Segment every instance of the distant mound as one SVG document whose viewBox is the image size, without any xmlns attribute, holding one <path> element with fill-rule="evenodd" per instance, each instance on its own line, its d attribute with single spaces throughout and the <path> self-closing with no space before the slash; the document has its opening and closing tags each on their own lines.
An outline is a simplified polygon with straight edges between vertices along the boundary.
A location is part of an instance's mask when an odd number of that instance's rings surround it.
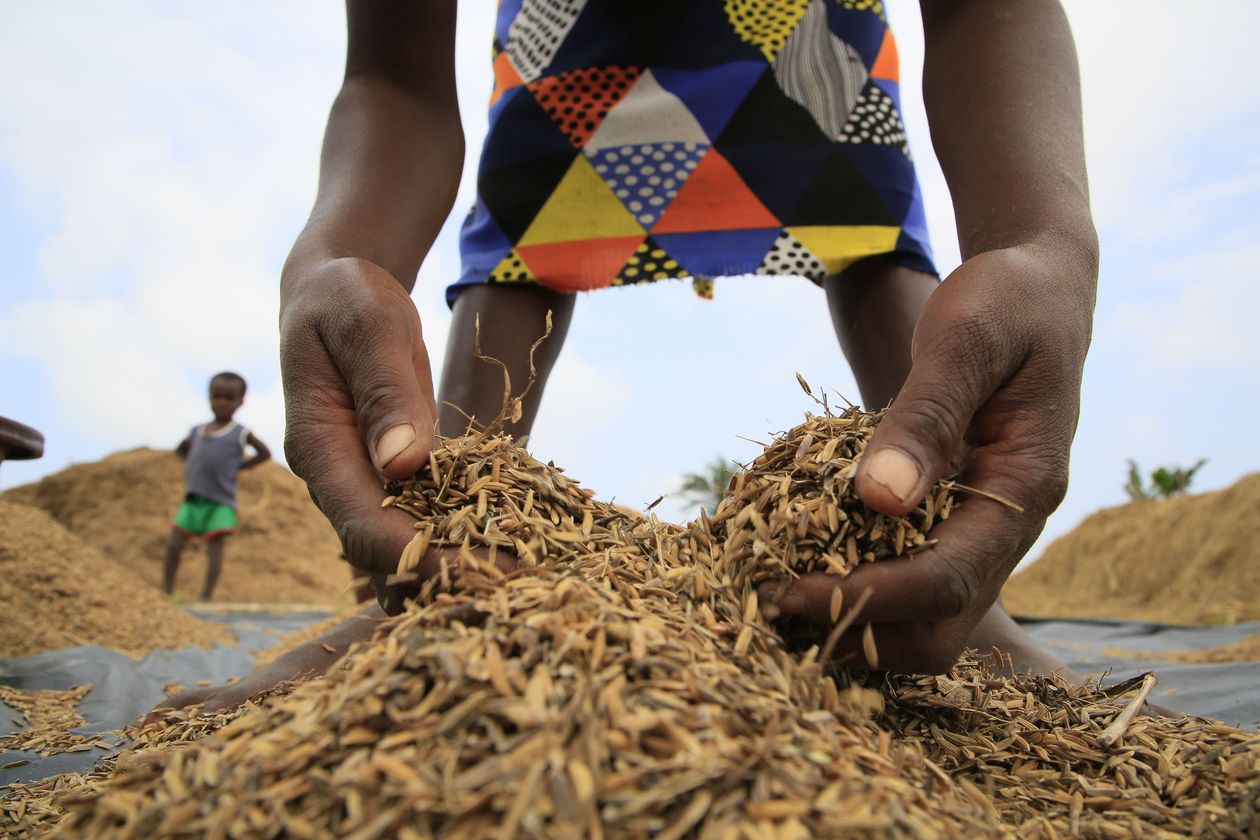
<svg viewBox="0 0 1260 840">
<path fill-rule="evenodd" d="M 1192 624 L 1232 623 L 1260 619 L 1260 473 L 1254 473 L 1219 491 L 1158 501 L 1143 501 L 1099 511 L 1086 519 L 1076 529 L 1052 543 L 1028 570 L 1012 577 L 1003 592 L 1008 611 L 1021 616 L 1118 618 Z"/>
<path fill-rule="evenodd" d="M 217 642 L 233 643 L 233 635 L 221 625 L 192 616 L 172 604 L 157 590 L 136 580 L 135 576 L 68 531 L 43 510 L 0 499 L 0 604 L 4 613 L 0 625 L 0 658 L 19 657 L 79 645 L 102 645 L 134 657 L 144 656 L 156 648 L 208 647 Z"/>
<path fill-rule="evenodd" d="M 339 559 L 340 547 L 335 531 L 310 500 L 304 483 L 281 465 L 271 462 L 241 473 L 238 497 L 241 528 L 228 542 L 223 572 L 214 596 L 215 601 L 331 604 L 349 600 L 344 591 L 350 578 L 347 565 Z M 41 508 L 108 558 L 126 567 L 154 588 L 160 586 L 163 549 L 183 493 L 183 464 L 171 451 L 142 448 L 113 454 L 98 462 L 74 465 L 38 482 L 9 490 L 0 498 Z M 205 576 L 204 546 L 193 540 L 185 551 L 176 590 L 190 601 L 197 596 Z"/>
</svg>

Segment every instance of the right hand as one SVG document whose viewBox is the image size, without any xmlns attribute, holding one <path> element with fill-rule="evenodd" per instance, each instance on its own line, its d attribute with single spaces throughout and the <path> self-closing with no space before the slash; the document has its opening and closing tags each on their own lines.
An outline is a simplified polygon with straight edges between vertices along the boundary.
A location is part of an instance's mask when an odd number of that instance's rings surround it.
<svg viewBox="0 0 1260 840">
<path fill-rule="evenodd" d="M 380 507 L 385 479 L 405 479 L 426 466 L 434 442 L 437 416 L 429 361 L 416 308 L 404 286 L 388 272 L 365 259 L 343 258 L 323 261 L 304 269 L 287 267 L 281 293 L 280 320 L 281 366 L 286 408 L 285 455 L 293 471 L 307 483 L 312 498 L 336 529 L 350 565 L 372 575 L 375 585 L 394 572 L 402 550 L 415 534 L 414 520 L 402 511 Z M 385 607 L 387 599 L 377 585 L 378 598 Z"/>
</svg>

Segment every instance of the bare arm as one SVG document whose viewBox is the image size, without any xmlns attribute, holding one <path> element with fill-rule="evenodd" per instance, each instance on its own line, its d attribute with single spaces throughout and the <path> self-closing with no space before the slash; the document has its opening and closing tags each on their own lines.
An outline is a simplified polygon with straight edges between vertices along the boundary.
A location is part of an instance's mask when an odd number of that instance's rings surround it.
<svg viewBox="0 0 1260 840">
<path fill-rule="evenodd" d="M 174 451 L 182 460 L 186 460 L 191 447 L 191 436 L 187 436 L 178 444 Z"/>
<path fill-rule="evenodd" d="M 242 462 L 241 469 L 249 469 L 267 461 L 271 458 L 271 453 L 269 448 L 258 438 L 251 432 L 249 432 L 246 439 L 247 444 L 255 450 L 255 454 Z"/>
<path fill-rule="evenodd" d="M 281 358 L 286 400 L 286 455 L 295 472 L 307 482 L 313 498 L 337 528 L 351 565 L 378 574 L 392 572 L 402 548 L 414 533 L 413 522 L 399 511 L 379 509 L 383 479 L 409 476 L 427 462 L 436 423 L 432 378 L 418 316 L 409 296 L 418 269 L 452 205 L 462 167 L 463 141 L 454 82 L 455 1 L 445 0 L 349 0 L 346 77 L 327 122 L 316 205 L 285 266 L 281 283 Z"/>
<path fill-rule="evenodd" d="M 1078 415 L 1082 368 L 1090 340 L 1099 251 L 1089 207 L 1084 161 L 1078 73 L 1073 44 L 1062 8 L 1053 0 L 922 0 L 925 40 L 924 92 L 934 142 L 954 201 L 964 262 L 929 298 L 915 331 L 910 376 L 863 455 L 856 480 L 866 504 L 891 515 L 910 511 L 939 477 L 953 471 L 956 453 L 975 447 L 962 472 L 965 482 L 1017 503 L 1019 511 L 982 497 L 967 500 L 953 517 L 932 531 L 938 545 L 914 558 L 866 565 L 842 581 L 826 574 L 804 577 L 779 604 L 782 612 L 828 621 L 831 591 L 839 585 L 850 604 L 866 589 L 872 593 L 861 620 L 873 623 L 881 668 L 939 672 L 949 668 L 1066 491 L 1068 461 Z M 857 637 L 843 643 L 844 652 L 861 651 Z"/>
</svg>

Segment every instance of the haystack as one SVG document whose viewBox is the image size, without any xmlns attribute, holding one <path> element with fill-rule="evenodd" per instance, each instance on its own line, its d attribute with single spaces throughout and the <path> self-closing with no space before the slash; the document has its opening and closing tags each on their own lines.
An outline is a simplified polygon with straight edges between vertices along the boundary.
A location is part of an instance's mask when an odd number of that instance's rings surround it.
<svg viewBox="0 0 1260 840">
<path fill-rule="evenodd" d="M 1163 500 L 1140 501 L 1100 511 L 1085 519 L 1076 529 L 1052 543 L 1028 569 L 1012 577 L 1004 589 L 1005 605 L 1013 614 L 1046 617 L 1074 617 L 1146 620 L 1178 624 L 1216 624 L 1260 620 L 1260 473 L 1254 473 L 1224 490 Z"/>
<path fill-rule="evenodd" d="M 311 501 L 302 481 L 277 463 L 268 463 L 241 473 L 239 493 L 241 531 L 230 539 L 222 576 L 213 597 L 216 601 L 330 604 L 347 600 L 348 566 L 339 559 L 340 546 L 334 530 Z M 36 483 L 8 490 L 2 498 L 39 507 L 50 513 L 64 526 L 152 587 L 160 586 L 164 545 L 183 492 L 182 463 L 172 452 L 142 448 L 113 454 L 98 462 L 74 465 Z M 186 548 L 176 590 L 189 601 L 196 597 L 204 579 L 204 551 L 195 541 Z"/>
<path fill-rule="evenodd" d="M 105 556 L 93 545 L 73 534 L 43 510 L 0 499 L 0 657 L 19 657 L 79 645 L 101 645 L 138 658 L 158 648 L 208 647 L 218 642 L 230 643 L 234 637 L 220 625 L 192 615 L 171 604 L 162 593 Z"/>
</svg>

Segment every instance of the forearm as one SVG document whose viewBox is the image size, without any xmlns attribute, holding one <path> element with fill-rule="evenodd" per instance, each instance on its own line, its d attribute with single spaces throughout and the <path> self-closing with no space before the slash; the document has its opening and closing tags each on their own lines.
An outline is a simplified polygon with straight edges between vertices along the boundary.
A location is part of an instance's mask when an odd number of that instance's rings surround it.
<svg viewBox="0 0 1260 840">
<path fill-rule="evenodd" d="M 410 291 L 420 265 L 453 205 L 463 161 L 463 136 L 457 107 L 452 97 L 407 90 L 388 80 L 369 73 L 347 79 L 333 106 L 325 135 L 318 194 L 312 214 L 285 266 L 281 284 L 288 285 L 319 264 L 338 259 L 363 259 L 388 271 Z"/>
<path fill-rule="evenodd" d="M 1098 245 L 1090 210 L 1084 157 L 1079 75 L 1073 42 L 1063 10 L 1056 0 L 922 0 L 925 37 L 924 94 L 934 145 L 952 195 L 963 257 L 969 258 L 983 252 L 1042 241 L 1071 249 L 1082 262 L 1080 276 L 1095 277 Z"/>
</svg>

